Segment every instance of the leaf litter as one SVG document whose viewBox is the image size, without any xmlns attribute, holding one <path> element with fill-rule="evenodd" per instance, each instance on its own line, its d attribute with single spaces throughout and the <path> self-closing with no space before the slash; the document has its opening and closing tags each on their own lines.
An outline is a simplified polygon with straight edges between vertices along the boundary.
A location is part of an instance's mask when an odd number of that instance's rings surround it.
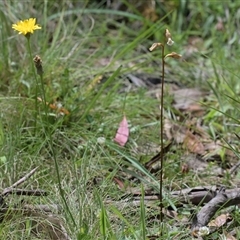
<svg viewBox="0 0 240 240">
<path fill-rule="evenodd" d="M 207 172 L 214 176 L 215 178 L 224 176 L 224 173 L 227 173 L 228 169 L 222 165 L 222 158 L 224 152 L 226 162 L 234 158 L 234 156 L 231 150 L 226 148 L 226 143 L 219 139 L 215 139 L 210 135 L 208 126 L 204 125 L 203 117 L 207 110 L 202 102 L 209 93 L 195 88 L 185 88 L 171 82 L 171 88 L 166 87 L 173 100 L 172 103 L 172 108 L 178 111 L 175 118 L 165 117 L 164 131 L 166 143 L 163 154 L 167 159 L 169 151 L 171 152 L 174 145 L 182 149 L 183 153 L 179 171 L 183 174 L 187 174 L 192 171 L 205 173 Z M 146 94 L 155 97 L 159 98 L 159 89 L 156 88 L 158 79 L 161 83 L 161 79 L 152 78 L 154 82 L 149 83 L 145 74 L 142 80 L 139 73 L 135 75 L 131 73 L 127 76 L 133 86 L 142 88 L 149 89 Z M 125 146 L 126 142 L 128 141 L 129 133 L 126 116 L 124 115 L 114 140 L 121 146 Z M 158 162 L 162 152 L 158 152 L 143 165 L 153 174 L 157 176 L 159 172 L 159 165 L 156 169 L 153 165 Z M 135 198 L 139 191 L 128 184 L 127 190 L 131 192 L 131 195 Z M 149 196 L 155 199 L 156 195 L 153 191 L 149 190 L 145 201 L 149 202 Z M 113 180 L 118 184 L 120 189 L 124 190 L 124 183 L 116 178 Z M 209 162 L 215 162 L 216 164 L 211 166 L 211 172 L 209 172 Z M 172 216 L 178 221 L 180 220 L 177 213 Z M 224 222 L 224 217 L 222 216 L 218 222 Z M 169 217 L 167 213 L 164 214 Z M 228 233 L 229 238 L 232 239 Z"/>
</svg>

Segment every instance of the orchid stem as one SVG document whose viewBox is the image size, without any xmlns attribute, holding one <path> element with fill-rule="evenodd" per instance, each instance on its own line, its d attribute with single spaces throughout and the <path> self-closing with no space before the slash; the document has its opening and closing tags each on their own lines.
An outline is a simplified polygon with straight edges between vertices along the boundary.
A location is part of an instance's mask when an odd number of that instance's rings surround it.
<svg viewBox="0 0 240 240">
<path fill-rule="evenodd" d="M 160 164 L 160 218 L 161 224 L 163 221 L 163 148 L 164 150 L 163 141 L 163 110 L 164 92 L 164 86 L 165 68 L 164 51 L 164 46 L 163 44 L 161 45 L 162 51 L 162 73 L 161 90 L 161 98 L 160 121 L 160 129 L 161 147 Z"/>
</svg>

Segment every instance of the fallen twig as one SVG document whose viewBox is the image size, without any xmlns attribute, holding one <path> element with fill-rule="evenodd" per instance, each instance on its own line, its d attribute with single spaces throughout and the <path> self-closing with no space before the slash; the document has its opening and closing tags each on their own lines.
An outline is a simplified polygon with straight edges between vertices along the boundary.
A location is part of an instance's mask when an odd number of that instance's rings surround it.
<svg viewBox="0 0 240 240">
<path fill-rule="evenodd" d="M 231 168 L 229 171 L 229 172 L 231 175 L 235 173 L 238 169 L 240 166 L 240 161 L 238 162 L 232 167 Z"/>
<path fill-rule="evenodd" d="M 37 166 L 36 168 L 35 168 L 28 173 L 23 177 L 16 182 L 12 185 L 9 187 L 4 189 L 2 193 L 2 196 L 4 196 L 10 193 L 12 189 L 13 189 L 21 184 L 29 178 L 35 173 L 38 168 Z"/>
<path fill-rule="evenodd" d="M 198 214 L 195 215 L 192 222 L 192 230 L 195 231 L 201 227 L 206 226 L 211 219 L 220 208 L 224 208 L 229 206 L 234 205 L 237 203 L 240 203 L 240 193 L 234 195 L 233 193 L 228 195 L 225 193 L 225 189 L 221 189 L 215 197 L 204 206 L 201 209 Z"/>
<path fill-rule="evenodd" d="M 205 203 L 207 203 L 216 197 L 216 196 L 222 187 L 212 186 L 208 186 L 204 187 L 196 187 L 188 189 L 184 189 L 177 191 L 173 191 L 171 192 L 171 196 L 177 200 L 179 204 L 184 204 L 191 203 L 195 205 L 202 205 Z M 227 195 L 228 199 L 232 199 L 232 196 L 235 196 L 235 194 L 240 194 L 240 188 L 236 188 L 234 189 L 226 189 L 225 194 Z"/>
<path fill-rule="evenodd" d="M 173 197 L 178 199 L 179 202 L 183 204 L 186 203 L 191 203 L 195 205 L 203 205 L 203 203 L 206 203 L 194 217 L 192 223 L 192 230 L 195 231 L 201 227 L 206 226 L 211 219 L 219 209 L 222 209 L 227 207 L 236 205 L 240 204 L 240 188 L 230 189 L 225 190 L 223 187 L 217 188 L 219 187 L 210 186 L 206 187 L 198 187 L 190 189 L 185 189 L 178 191 L 171 192 Z"/>
<path fill-rule="evenodd" d="M 37 236 L 41 235 L 43 231 L 48 238 L 46 239 L 59 240 L 68 240 L 72 239 L 68 235 L 66 229 L 65 229 L 61 220 L 56 214 L 53 214 L 52 210 L 58 212 L 60 208 L 56 205 L 49 205 L 51 206 L 43 205 L 29 205 L 31 204 L 20 205 L 16 208 L 17 207 L 9 207 L 4 200 L 7 195 L 12 194 L 30 196 L 46 196 L 47 192 L 39 189 L 29 190 L 15 188 L 24 182 L 34 174 L 39 167 L 36 167 L 12 185 L 4 189 L 0 196 L 0 222 L 5 221 L 14 221 L 17 216 L 25 218 L 25 217 L 29 218 L 30 217 L 32 218 L 32 222 L 31 233 Z"/>
<path fill-rule="evenodd" d="M 12 188 L 11 187 L 9 188 L 4 189 L 4 190 L 2 194 L 4 196 L 8 195 L 9 194 L 23 195 L 28 196 L 46 196 L 49 194 L 45 191 L 40 189 L 29 190 L 21 189 L 16 188 L 18 189 Z"/>
</svg>

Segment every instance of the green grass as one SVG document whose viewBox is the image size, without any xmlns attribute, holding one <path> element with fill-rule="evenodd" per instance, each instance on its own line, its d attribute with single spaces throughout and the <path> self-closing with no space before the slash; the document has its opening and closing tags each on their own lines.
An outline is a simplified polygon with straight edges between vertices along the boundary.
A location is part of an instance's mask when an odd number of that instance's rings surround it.
<svg viewBox="0 0 240 240">
<path fill-rule="evenodd" d="M 182 1 L 170 1 L 162 7 L 156 6 L 159 16 L 156 22 L 143 17 L 133 3 L 131 11 L 109 10 L 101 1 L 62 1 L 58 3 L 51 1 L 7 2 L 3 0 L 0 4 L 1 33 L 0 38 L 0 104 L 1 108 L 0 123 L 0 176 L 2 189 L 11 185 L 35 167 L 39 167 L 36 173 L 20 187 L 26 189 L 39 188 L 49 192 L 48 197 L 29 197 L 10 195 L 5 199 L 11 208 L 25 202 L 35 205 L 42 204 L 58 204 L 61 208 L 59 218 L 72 239 L 155 239 L 150 236 L 159 236 L 159 204 L 156 200 L 151 206 L 143 197 L 146 189 L 151 189 L 157 194 L 159 190 L 159 173 L 150 173 L 143 164 L 158 152 L 160 147 L 159 100 L 150 96 L 147 88 L 138 88 L 129 83 L 125 76 L 130 73 L 145 73 L 161 76 L 160 51 L 149 53 L 148 48 L 155 42 L 161 41 L 165 28 L 169 28 L 175 42 L 173 47 L 167 51 L 185 55 L 189 47 L 189 37 L 197 37 L 202 40 L 200 49 L 184 61 L 166 60 L 166 79 L 176 82 L 185 87 L 195 87 L 211 92 L 202 102 L 205 112 L 201 120 L 214 141 L 223 138 L 235 152 L 237 160 L 239 155 L 237 134 L 239 129 L 239 96 L 240 86 L 239 77 L 238 18 L 232 9 L 238 9 L 239 3 L 231 3 L 229 16 L 225 16 L 225 10 L 221 5 L 203 1 L 186 4 Z M 170 206 L 179 212 L 179 218 L 190 217 L 190 209 L 194 206 L 184 206 L 180 209 L 176 208 L 176 203 L 168 193 L 173 189 L 197 186 L 207 182 L 215 182 L 210 177 L 201 182 L 201 174 L 191 172 L 186 175 L 181 174 L 180 168 L 185 150 L 175 143 L 167 155 L 164 171 L 164 206 Z M 19 20 L 35 16 L 42 29 L 35 32 L 30 39 L 33 56 L 40 55 L 43 61 L 44 74 L 43 79 L 46 101 L 50 103 L 61 102 L 71 115 L 62 115 L 49 108 L 45 109 L 41 101 L 35 107 L 36 82 L 27 50 L 25 37 L 14 32 L 11 26 Z M 31 231 L 34 217 L 19 212 L 0 224 L 0 239 L 36 239 Z M 187 226 L 176 220 L 165 217 L 162 239 L 186 238 L 191 239 L 190 231 Z M 124 113 L 127 117 L 130 129 L 130 137 L 126 146 L 121 149 L 113 140 Z M 172 105 L 172 97 L 166 92 L 164 107 L 166 117 L 178 122 L 180 114 Z M 143 195 L 137 205 L 134 201 L 122 202 L 122 198 L 126 198 L 127 189 L 136 189 Z M 219 16 L 223 16 L 225 31 L 218 31 L 215 27 Z M 121 190 L 114 181 L 115 176 L 125 184 Z M 36 221 L 50 226 L 49 219 L 42 217 Z M 182 124 L 188 120 L 188 115 L 182 115 L 183 119 Z M 40 238 L 45 239 L 48 232 L 43 232 Z M 222 151 L 222 161 L 226 160 L 225 151 Z M 192 20 L 186 20 L 186 11 Z M 106 142 L 100 143 L 99 138 L 104 138 Z M 100 83 L 95 80 L 102 76 Z M 221 233 L 216 232 L 216 240 Z M 237 220 L 238 212 L 233 214 Z M 43 98 L 40 90 L 38 96 Z"/>
</svg>

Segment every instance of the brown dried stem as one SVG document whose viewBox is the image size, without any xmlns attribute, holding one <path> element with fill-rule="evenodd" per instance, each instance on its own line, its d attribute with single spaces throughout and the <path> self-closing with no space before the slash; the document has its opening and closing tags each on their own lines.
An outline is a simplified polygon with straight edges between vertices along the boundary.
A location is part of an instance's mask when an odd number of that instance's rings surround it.
<svg viewBox="0 0 240 240">
<path fill-rule="evenodd" d="M 151 47 L 148 49 L 151 51 L 155 50 L 157 47 L 161 47 L 162 57 L 161 55 L 162 65 L 162 70 L 161 89 L 161 94 L 160 113 L 160 139 L 161 137 L 160 144 L 161 149 L 160 158 L 160 194 L 159 192 L 160 198 L 159 196 L 160 202 L 160 221 L 163 222 L 163 158 L 164 154 L 163 135 L 163 109 L 164 91 L 164 86 L 165 68 L 165 61 L 164 44 L 160 43 L 153 43 Z"/>
<path fill-rule="evenodd" d="M 161 146 L 161 150 L 160 167 L 160 221 L 163 222 L 163 191 L 163 154 L 164 150 L 163 139 L 163 110 L 164 92 L 164 87 L 165 69 L 164 46 L 165 45 L 161 44 L 162 52 L 162 76 L 161 93 L 161 97 L 160 122 L 160 130 Z"/>
</svg>

